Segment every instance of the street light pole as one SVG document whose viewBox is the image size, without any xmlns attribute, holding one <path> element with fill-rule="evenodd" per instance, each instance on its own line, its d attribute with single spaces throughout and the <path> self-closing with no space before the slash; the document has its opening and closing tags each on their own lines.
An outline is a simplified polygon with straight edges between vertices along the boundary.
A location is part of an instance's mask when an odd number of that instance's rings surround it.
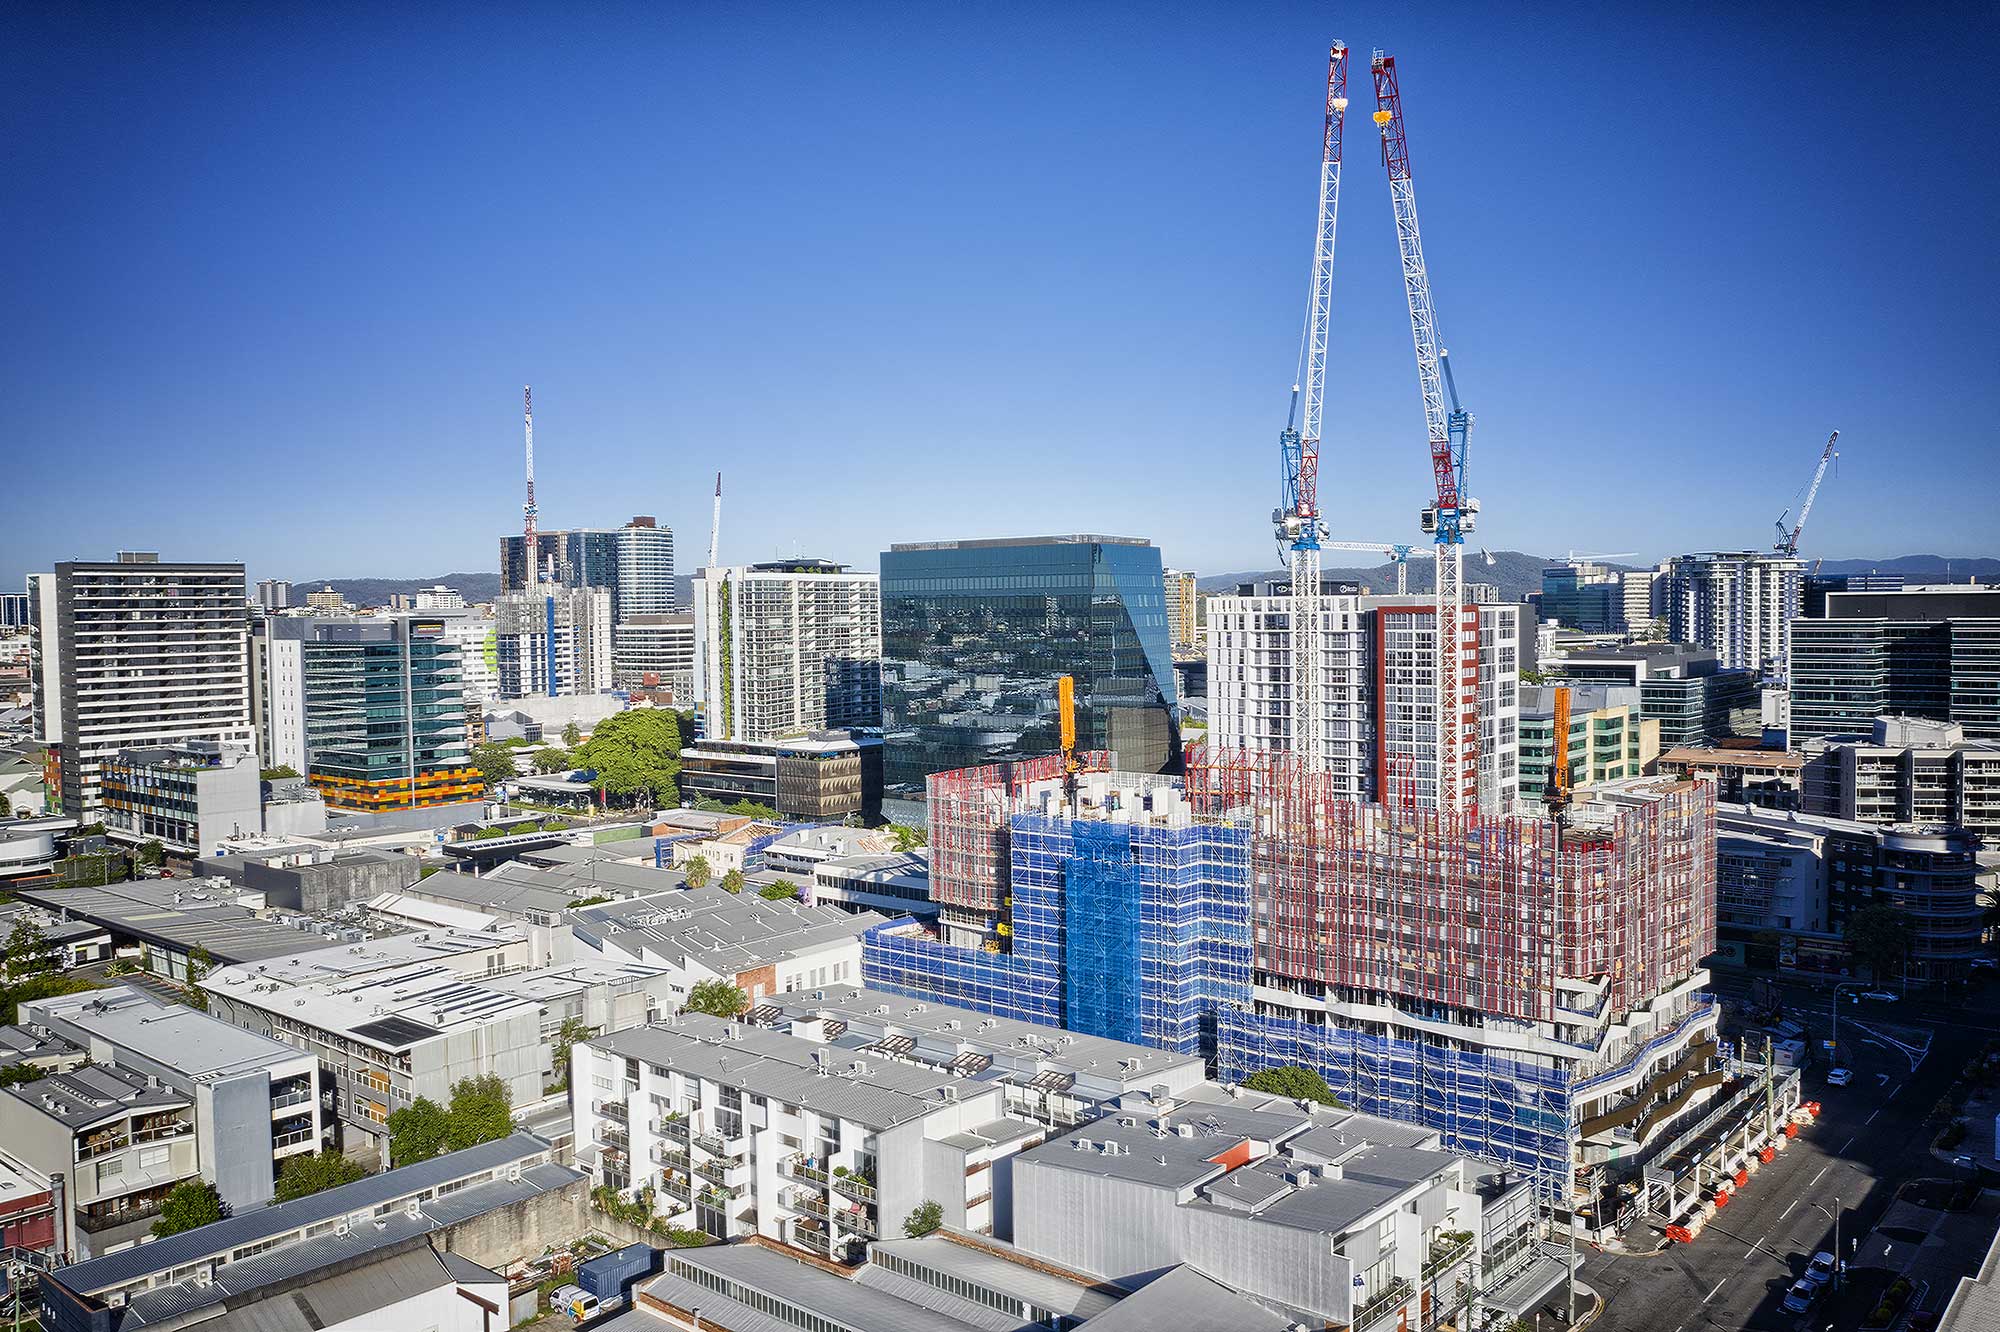
<svg viewBox="0 0 2000 1332">
<path fill-rule="evenodd" d="M 1846 1264 L 1841 1252 L 1841 1214 L 1843 1210 L 1840 1198 L 1834 1197 L 1834 1209 L 1831 1213 L 1824 1207 L 1816 1203 L 1810 1204 L 1825 1215 L 1833 1222 L 1834 1230 L 1833 1254 L 1834 1262 L 1833 1285 L 1837 1290 L 1843 1283 L 1844 1273 Z"/>
<path fill-rule="evenodd" d="M 1864 982 L 1844 982 L 1835 984 L 1832 994 L 1832 1029 L 1829 1038 L 1834 1048 L 1828 1053 L 1837 1061 L 1838 1003 L 1840 992 L 1844 989 L 1858 988 Z"/>
</svg>

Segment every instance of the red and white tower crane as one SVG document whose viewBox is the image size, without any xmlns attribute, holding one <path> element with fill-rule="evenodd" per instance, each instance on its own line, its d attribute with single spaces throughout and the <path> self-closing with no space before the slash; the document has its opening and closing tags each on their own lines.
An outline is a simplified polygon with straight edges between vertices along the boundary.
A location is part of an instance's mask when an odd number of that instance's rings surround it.
<svg viewBox="0 0 2000 1332">
<path fill-rule="evenodd" d="M 1342 134 L 1346 105 L 1346 44 L 1337 41 L 1330 47 L 1319 199 L 1312 281 L 1302 354 L 1303 416 L 1298 415 L 1301 384 L 1294 384 L 1291 418 L 1281 436 L 1285 504 L 1273 514 L 1275 536 L 1290 549 L 1291 599 L 1290 669 L 1291 677 L 1291 752 L 1310 771 L 1326 766 L 1322 641 L 1321 551 L 1326 531 L 1317 502 L 1316 485 L 1321 437 L 1340 178 Z"/>
<path fill-rule="evenodd" d="M 1423 530 L 1435 538 L 1436 573 L 1435 676 L 1435 759 L 1437 805 L 1449 813 L 1473 807 L 1477 798 L 1477 624 L 1469 622 L 1463 583 L 1463 536 L 1474 528 L 1479 505 L 1465 493 L 1465 454 L 1471 419 L 1458 402 L 1446 352 L 1440 348 L 1430 285 L 1422 249 L 1395 58 L 1376 51 L 1371 62 L 1383 159 L 1389 179 L 1434 474 L 1435 500 L 1422 514 Z"/>
</svg>

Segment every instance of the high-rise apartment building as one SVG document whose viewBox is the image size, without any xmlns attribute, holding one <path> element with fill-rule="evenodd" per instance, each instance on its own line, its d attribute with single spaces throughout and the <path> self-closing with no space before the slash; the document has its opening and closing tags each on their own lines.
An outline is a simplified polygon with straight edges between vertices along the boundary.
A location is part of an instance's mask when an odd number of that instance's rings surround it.
<svg viewBox="0 0 2000 1332">
<path fill-rule="evenodd" d="M 36 735 L 48 742 L 59 770 L 62 810 L 90 822 L 101 818 L 100 780 L 103 764 L 125 748 L 165 746 L 198 739 L 254 746 L 248 645 L 249 623 L 244 565 L 226 563 L 162 563 L 156 554 L 125 552 L 112 562 L 70 562 L 28 579 L 35 636 L 31 664 Z"/>
<path fill-rule="evenodd" d="M 881 725 L 882 617 L 878 577 L 826 561 L 805 559 L 704 570 L 694 579 L 694 672 L 705 739 L 759 741 L 836 728 L 871 728 Z"/>
<path fill-rule="evenodd" d="M 622 689 L 666 689 L 672 691 L 676 705 L 685 706 L 695 698 L 694 675 L 695 653 L 695 618 L 692 612 L 637 614 L 618 621 L 614 627 L 614 673 L 616 686 Z"/>
<path fill-rule="evenodd" d="M 566 588 L 602 588 L 611 592 L 614 622 L 634 615 L 671 613 L 677 609 L 673 529 L 659 525 L 652 516 L 636 516 L 621 528 L 537 532 L 537 547 L 540 554 L 539 583 Z M 527 571 L 524 535 L 514 534 L 500 538 L 501 593 L 524 591 Z"/>
<path fill-rule="evenodd" d="M 1540 609 L 1542 618 L 1555 621 L 1564 627 L 1586 633 L 1613 633 L 1623 629 L 1625 621 L 1625 592 L 1619 573 L 1601 564 L 1583 560 L 1571 560 L 1543 569 Z"/>
<path fill-rule="evenodd" d="M 1883 591 L 1828 591 L 1823 617 L 1798 620 L 1792 627 L 1789 714 L 1790 737 L 1793 744 L 1816 738 L 1867 733 L 1877 716 L 1892 715 L 1958 723 L 1969 737 L 2000 739 L 2000 590 L 1965 584 Z"/>
<path fill-rule="evenodd" d="M 291 585 L 287 580 L 267 579 L 259 582 L 257 586 L 257 605 L 260 611 L 268 613 L 274 611 L 287 609 L 291 604 Z"/>
<path fill-rule="evenodd" d="M 1661 575 L 1655 570 L 1626 570 L 1619 575 L 1624 630 L 1632 635 L 1644 635 L 1652 630 L 1656 617 L 1655 609 L 1657 586 L 1661 581 Z"/>
<path fill-rule="evenodd" d="M 262 622 L 257 637 L 259 720 L 267 762 L 305 774 L 331 809 L 360 812 L 399 810 L 457 803 L 478 798 L 484 785 L 469 760 L 460 645 L 449 636 L 445 617 L 372 616 L 368 617 L 270 617 Z"/>
<path fill-rule="evenodd" d="M 1425 596 L 1323 595 L 1320 601 L 1326 748 L 1323 765 L 1335 789 L 1351 799 L 1384 799 L 1394 790 L 1435 802 L 1438 782 L 1435 758 L 1435 604 Z M 1213 596 L 1207 599 L 1210 737 L 1217 746 L 1271 754 L 1291 751 L 1291 595 L 1253 587 L 1255 595 Z M 1493 602 L 1466 608 L 1478 625 L 1478 680 L 1475 693 L 1478 746 L 1477 799 L 1482 810 L 1509 810 L 1518 795 L 1518 678 L 1531 627 L 1524 606 Z"/>
<path fill-rule="evenodd" d="M 1178 701 L 1160 553 L 1143 539 L 1073 535 L 897 544 L 882 555 L 884 793 L 902 816 L 921 818 L 925 779 L 929 774 L 1057 750 L 1056 681 L 1064 674 L 1074 677 L 1079 746 L 1113 752 L 1122 771 L 1172 771 L 1180 761 Z"/>
<path fill-rule="evenodd" d="M 343 594 L 337 591 L 330 584 L 306 594 L 306 606 L 316 613 L 326 615 L 340 615 L 350 609 L 344 598 Z"/>
<path fill-rule="evenodd" d="M 1634 643 L 1615 647 L 1587 648 L 1541 658 L 1540 667 L 1546 676 L 1571 681 L 1635 686 L 1640 689 L 1642 717 L 1659 723 L 1661 748 L 1703 747 L 1737 734 L 1754 734 L 1759 708 L 1758 679 L 1752 671 L 1722 669 L 1715 651 L 1674 643 Z"/>
<path fill-rule="evenodd" d="M 1694 644 L 1715 651 L 1723 668 L 1747 670 L 1761 674 L 1776 674 L 1785 671 L 1790 650 L 1790 622 L 1800 614 L 1803 602 L 1803 563 L 1795 556 L 1751 551 L 1701 553 L 1678 556 L 1667 562 L 1667 613 L 1670 637 L 1676 642 Z"/>
<path fill-rule="evenodd" d="M 1880 825 L 1919 825 L 1963 828 L 1988 839 L 2000 838 L 2000 739 L 1968 739 L 1962 726 L 1907 717 L 1878 716 L 1866 733 L 1848 736 L 1818 737 L 1804 742 L 1802 805 L 1805 812 Z"/>
<path fill-rule="evenodd" d="M 499 695 L 503 698 L 588 695 L 606 692 L 614 686 L 612 594 L 598 587 L 543 587 L 538 595 L 503 593 L 496 601 L 495 645 Z"/>
<path fill-rule="evenodd" d="M 1203 651 L 1199 619 L 1198 575 L 1189 571 L 1168 569 L 1163 576 L 1172 656 L 1177 660 L 1200 657 Z"/>
<path fill-rule="evenodd" d="M 500 697 L 498 664 L 497 621 L 492 615 L 468 611 L 439 614 L 445 628 L 445 638 L 459 648 L 459 668 L 464 698 L 469 703 L 480 704 Z"/>
</svg>

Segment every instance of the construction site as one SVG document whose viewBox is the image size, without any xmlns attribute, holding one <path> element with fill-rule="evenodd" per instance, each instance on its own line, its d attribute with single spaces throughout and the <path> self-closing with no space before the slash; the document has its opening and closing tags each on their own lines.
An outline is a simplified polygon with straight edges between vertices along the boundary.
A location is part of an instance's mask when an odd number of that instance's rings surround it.
<svg viewBox="0 0 2000 1332">
<path fill-rule="evenodd" d="M 1464 479 L 1471 425 L 1442 347 L 1420 240 L 1395 58 L 1378 53 L 1370 63 L 1377 131 L 1395 213 L 1435 487 L 1419 517 L 1436 562 L 1431 596 L 1328 596 L 1320 577 L 1322 548 L 1383 549 L 1402 570 L 1413 545 L 1331 542 L 1316 496 L 1349 51 L 1336 43 L 1329 55 L 1316 249 L 1299 374 L 1281 444 L 1283 503 L 1272 515 L 1291 581 L 1221 605 L 1242 621 L 1211 639 L 1212 677 L 1244 682 L 1219 744 L 1190 746 L 1182 777 L 1106 772 L 1107 756 L 1077 753 L 1067 712 L 1062 753 L 932 776 L 928 788 L 935 926 L 893 921 L 867 937 L 863 973 L 871 986 L 1202 1056 L 1229 1082 L 1281 1065 L 1312 1069 L 1346 1105 L 1439 1130 L 1447 1145 L 1531 1178 L 1556 1227 L 1609 1243 L 1643 1216 L 1657 1226 L 1696 1227 L 1717 1186 L 1776 1150 L 1798 1110 L 1798 1082 L 1724 1050 L 1702 960 L 1715 947 L 1715 796 L 1710 784 L 1641 777 L 1599 784 L 1578 800 L 1569 791 L 1567 691 L 1558 690 L 1557 753 L 1543 791 L 1516 789 L 1516 627 L 1496 622 L 1464 589 L 1464 542 L 1480 511 Z"/>
</svg>

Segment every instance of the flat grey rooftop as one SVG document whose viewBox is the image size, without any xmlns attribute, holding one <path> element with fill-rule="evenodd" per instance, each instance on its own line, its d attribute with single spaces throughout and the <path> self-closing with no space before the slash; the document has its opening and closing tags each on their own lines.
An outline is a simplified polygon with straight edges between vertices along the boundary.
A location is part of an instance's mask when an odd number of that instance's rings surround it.
<svg viewBox="0 0 2000 1332">
<path fill-rule="evenodd" d="M 200 881 L 143 880 L 98 887 L 17 890 L 19 896 L 58 912 L 107 927 L 117 933 L 157 942 L 184 953 L 199 943 L 218 961 L 235 964 L 335 945 L 332 941 L 259 916 L 234 902 L 234 889 L 202 888 Z"/>
<path fill-rule="evenodd" d="M 969 1090 L 962 1079 L 921 1066 L 881 1060 L 828 1060 L 828 1073 L 817 1072 L 814 1055 L 825 1050 L 815 1043 L 699 1013 L 686 1013 L 662 1023 L 615 1032 L 590 1042 L 593 1047 L 848 1119 L 878 1131 L 921 1118 L 942 1104 L 941 1092 L 957 1097 Z"/>
<path fill-rule="evenodd" d="M 871 1255 L 882 1254 L 995 1290 L 1013 1294 L 1051 1311 L 1086 1319 L 1115 1305 L 1121 1292 L 1080 1273 L 1070 1280 L 1058 1275 L 1048 1259 L 1023 1255 L 1019 1262 L 1009 1259 L 1010 1245 L 983 1237 L 957 1238 L 942 1231 L 918 1239 L 894 1238 L 871 1243 Z"/>
<path fill-rule="evenodd" d="M 203 1319 L 201 1326 L 209 1332 L 311 1332 L 368 1318 L 401 1302 L 462 1282 L 504 1282 L 503 1278 L 454 1254 L 439 1254 L 422 1242 L 411 1240 L 395 1252 L 360 1265 L 348 1266 L 317 1280 L 268 1281 L 259 1287 L 244 1288 L 233 1268 L 226 1279 L 231 1289 L 221 1310 Z M 144 1310 L 129 1310 L 120 1329 L 150 1325 Z M 168 1301 L 141 1299 L 163 1307 Z M 182 1307 L 171 1316 L 190 1311 Z"/>
<path fill-rule="evenodd" d="M 60 1122 L 73 1132 L 136 1113 L 191 1106 L 190 1096 L 169 1088 L 152 1086 L 144 1076 L 109 1065 L 85 1065 L 66 1072 L 50 1073 L 39 1079 L 0 1090 Z"/>
<path fill-rule="evenodd" d="M 1285 1332 L 1295 1325 L 1292 1319 L 1215 1281 L 1187 1264 L 1168 1271 L 1110 1309 L 1080 1324 L 1080 1332 L 1202 1332 Z"/>
<path fill-rule="evenodd" d="M 875 912 L 849 913 L 830 906 L 808 906 L 795 900 L 767 900 L 749 890 L 734 895 L 712 885 L 698 889 L 680 889 L 576 910 L 572 916 L 578 934 L 587 941 L 641 956 L 653 954 L 674 965 L 698 964 L 718 974 L 734 974 L 798 956 L 804 952 L 859 935 L 890 918 Z"/>
<path fill-rule="evenodd" d="M 116 987 L 24 1002 L 22 1018 L 60 1030 L 65 1024 L 149 1060 L 197 1079 L 269 1068 L 302 1057 L 295 1048 L 183 1005 L 164 1005 L 129 987 Z"/>
<path fill-rule="evenodd" d="M 700 1307 L 705 1315 L 733 1332 L 796 1332 L 797 1324 L 772 1317 L 681 1274 L 688 1270 L 705 1271 L 781 1302 L 818 1313 L 845 1326 L 875 1332 L 998 1332 L 992 1322 L 969 1322 L 842 1277 L 756 1244 L 734 1244 L 667 1252 L 665 1272 L 644 1284 L 645 1292 L 683 1309 Z"/>
</svg>

